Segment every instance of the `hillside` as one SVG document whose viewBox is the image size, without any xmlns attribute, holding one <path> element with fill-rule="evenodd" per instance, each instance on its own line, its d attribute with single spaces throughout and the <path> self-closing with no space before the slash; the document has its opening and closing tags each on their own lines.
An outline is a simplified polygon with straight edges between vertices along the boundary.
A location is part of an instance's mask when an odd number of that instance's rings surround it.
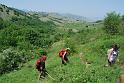
<svg viewBox="0 0 124 83">
<path fill-rule="evenodd" d="M 60 25 L 63 23 L 67 23 L 68 21 L 68 23 L 75 22 L 83 22 L 92 21 L 87 18 L 82 16 L 81 16 L 70 14 L 64 14 L 58 13 L 44 12 L 38 12 L 28 11 L 29 14 L 34 16 L 38 18 L 42 21 L 53 21 L 55 24 Z"/>
<path fill-rule="evenodd" d="M 14 16 L 15 17 L 19 17 L 23 18 L 26 14 L 25 12 L 17 9 L 8 7 L 2 4 L 0 4 L 0 17 L 4 19 L 5 20 L 9 20 Z"/>
<path fill-rule="evenodd" d="M 47 21 L 51 21 L 58 25 L 61 25 L 61 23 L 72 22 L 82 22 L 91 21 L 91 20 L 85 17 L 71 14 L 67 14 L 53 13 L 49 12 L 51 13 L 47 12 L 40 12 L 26 11 L 19 10 L 15 8 L 8 7 L 4 5 L 0 4 L 0 17 L 4 19 L 5 20 L 9 20 L 13 17 L 24 18 L 25 16 L 32 17 L 39 19 L 42 21 L 46 22 Z"/>
<path fill-rule="evenodd" d="M 38 48 L 44 48 L 44 49 L 49 47 L 50 46 L 55 42 L 60 40 L 60 38 L 58 38 L 59 33 L 56 30 L 56 25 L 51 21 L 44 22 L 37 18 L 32 16 L 23 15 L 22 13 L 25 13 L 22 11 L 14 8 L 10 8 L 4 5 L 1 5 L 3 12 L 0 12 L 1 15 L 0 20 L 0 64 L 0 75 L 11 71 L 20 69 L 22 64 L 25 63 L 33 58 L 31 51 Z M 18 16 L 13 13 L 10 12 L 16 11 L 17 14 L 18 12 Z M 9 10 L 9 13 L 6 12 L 6 10 Z M 3 15 L 5 16 L 2 16 Z"/>
<path fill-rule="evenodd" d="M 0 83 L 38 83 L 40 82 L 37 77 L 38 77 L 38 72 L 35 68 L 35 64 L 38 58 L 37 52 L 39 48 L 47 51 L 48 53 L 47 59 L 46 62 L 46 68 L 49 73 L 55 80 L 51 79 L 48 75 L 44 80 L 43 79 L 44 83 L 114 83 L 118 81 L 118 83 L 120 83 L 120 77 L 124 72 L 124 55 L 123 57 L 124 51 L 124 45 L 123 47 L 124 41 L 124 34 L 117 34 L 113 35 L 106 33 L 104 29 L 103 30 L 104 25 L 103 22 L 93 23 L 77 21 L 67 22 L 59 18 L 50 16 L 46 14 L 32 13 L 24 15 L 22 15 L 23 11 L 5 6 L 4 8 L 3 4 L 0 9 L 4 11 L 2 12 L 1 10 L 0 15 L 1 15 L 0 22 Z M 111 67 L 106 67 L 107 61 L 107 54 L 106 56 L 107 51 L 110 47 L 110 46 L 114 44 L 119 44 L 120 46 L 118 59 L 115 64 Z M 58 55 L 59 50 L 68 47 L 71 49 L 71 53 L 68 57 L 70 62 L 66 65 L 62 65 L 60 57 Z M 14 11 L 14 10 L 20 15 L 18 16 L 16 15 L 11 13 L 9 13 Z M 55 22 L 59 21 L 58 20 L 63 22 L 59 24 L 62 26 L 58 26 Z M 8 14 L 7 15 L 6 9 L 10 9 Z M 43 21 L 46 20 L 48 21 Z"/>
<path fill-rule="evenodd" d="M 48 59 L 46 62 L 46 67 L 49 73 L 55 80 L 55 81 L 51 79 L 48 77 L 47 76 L 43 83 L 114 83 L 118 80 L 119 82 L 121 73 L 123 73 L 123 61 L 124 57 L 122 55 L 124 54 L 123 49 L 124 49 L 123 46 L 121 46 L 119 57 L 119 62 L 115 62 L 117 63 L 112 67 L 105 67 L 105 66 L 107 63 L 107 59 L 106 52 L 109 46 L 113 44 L 114 43 L 120 43 L 118 44 L 122 45 L 124 44 L 123 42 L 124 36 L 110 36 L 104 33 L 102 29 L 101 30 L 102 25 L 103 24 L 101 24 L 94 26 L 90 26 L 89 30 L 88 28 L 87 30 L 86 27 L 82 27 L 77 23 L 74 24 L 76 25 L 72 27 L 70 23 L 70 26 L 65 26 L 62 28 L 72 28 L 76 26 L 80 26 L 76 28 L 79 29 L 81 31 L 85 29 L 86 29 L 85 33 L 81 33 L 80 32 L 73 34 L 74 33 L 68 35 L 69 39 L 68 38 L 58 42 L 54 43 L 48 51 Z M 9 83 L 7 82 L 13 83 L 11 82 L 18 83 L 38 83 L 37 76 L 38 76 L 38 72 L 36 71 L 35 66 L 36 59 L 34 59 L 24 65 L 24 67 L 17 71 L 12 72 L 8 74 L 6 74 L 1 77 L 0 78 L 0 83 Z M 63 65 L 61 65 L 61 61 L 59 57 L 58 56 L 58 52 L 62 47 L 66 47 L 68 46 L 74 50 L 76 50 L 76 53 L 71 54 L 71 56 L 69 56 L 70 63 L 65 66 Z M 78 41 L 78 45 L 77 43 Z"/>
</svg>

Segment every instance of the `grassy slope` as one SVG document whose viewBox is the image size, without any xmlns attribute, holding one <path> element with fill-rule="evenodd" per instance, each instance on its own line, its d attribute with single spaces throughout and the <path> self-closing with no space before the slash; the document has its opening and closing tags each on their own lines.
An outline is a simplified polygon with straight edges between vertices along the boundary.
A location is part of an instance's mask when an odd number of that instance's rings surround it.
<svg viewBox="0 0 124 83">
<path fill-rule="evenodd" d="M 103 36 L 103 32 L 99 33 L 101 34 L 97 33 L 101 31 L 98 31 L 93 34 L 89 35 L 89 39 L 95 37 L 88 42 L 82 45 L 76 44 L 76 48 L 78 51 L 78 52 L 69 57 L 70 62 L 69 64 L 65 66 L 61 65 L 61 60 L 58 56 L 58 52 L 64 45 L 63 41 L 58 42 L 54 44 L 53 45 L 49 50 L 48 53 L 48 58 L 46 62 L 46 67 L 50 75 L 56 79 L 56 81 L 54 81 L 48 77 L 43 81 L 46 83 L 86 83 L 115 83 L 117 79 L 118 80 L 119 80 L 120 74 L 124 72 L 122 67 L 124 56 L 122 56 L 124 53 L 122 50 L 124 50 L 124 45 L 123 47 L 124 41 L 124 37 L 122 36 L 117 36 L 109 37 Z M 35 69 L 35 64 L 36 60 L 35 59 L 25 64 L 24 66 L 21 70 L 12 72 L 4 75 L 0 77 L 0 83 L 38 83 L 37 76 L 38 76 L 38 72 Z M 120 55 L 119 57 L 120 61 L 116 63 L 113 67 L 104 67 L 105 63 L 106 65 L 107 63 L 106 57 L 107 58 L 106 54 L 107 48 L 109 45 L 110 44 L 115 43 L 118 42 L 121 46 L 120 51 Z M 92 64 L 86 64 L 85 62 L 86 60 Z M 98 37 L 98 38 L 94 38 L 96 37 Z M 79 28 L 81 27 L 76 27 Z M 99 37 L 98 34 L 100 35 Z M 98 27 L 97 25 L 96 27 Z"/>
<path fill-rule="evenodd" d="M 1 7 L 3 11 L 0 11 L 0 17 L 4 20 L 9 20 L 14 16 L 15 17 L 19 17 L 24 18 L 25 14 L 26 13 L 20 10 L 8 7 L 4 5 L 0 4 L 0 9 Z M 7 12 L 8 10 L 8 14 Z"/>
</svg>

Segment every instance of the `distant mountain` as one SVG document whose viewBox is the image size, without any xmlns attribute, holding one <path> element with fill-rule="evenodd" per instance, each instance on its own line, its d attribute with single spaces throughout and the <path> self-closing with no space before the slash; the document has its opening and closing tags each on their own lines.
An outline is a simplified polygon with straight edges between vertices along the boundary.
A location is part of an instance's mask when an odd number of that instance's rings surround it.
<svg viewBox="0 0 124 83">
<path fill-rule="evenodd" d="M 85 17 L 76 15 L 70 14 L 57 14 L 59 15 L 63 18 L 73 20 L 85 21 L 89 20 Z"/>
<path fill-rule="evenodd" d="M 87 21 L 85 22 L 89 21 L 93 21 L 85 17 L 71 14 L 64 14 L 52 12 L 38 12 L 30 11 L 28 12 L 31 16 L 32 15 L 38 18 L 43 21 L 52 21 L 57 24 L 59 24 L 67 22 L 82 22 Z"/>
<path fill-rule="evenodd" d="M 49 13 L 50 16 L 56 17 L 67 20 L 76 21 L 89 21 L 89 19 L 85 17 L 77 15 L 75 15 L 67 13 L 63 14 L 59 13 Z"/>
<path fill-rule="evenodd" d="M 25 9 L 21 10 L 14 8 L 8 7 L 4 5 L 0 4 L 0 17 L 7 20 L 8 19 L 12 19 L 10 18 L 14 16 L 17 17 L 21 17 L 21 18 L 26 16 L 30 16 L 33 17 L 38 18 L 42 21 L 52 21 L 56 24 L 60 24 L 66 22 L 78 22 L 83 21 L 81 22 L 88 21 L 93 21 L 85 17 L 77 15 L 75 15 L 67 13 L 64 14 L 52 12 L 39 12 L 24 10 Z"/>
</svg>

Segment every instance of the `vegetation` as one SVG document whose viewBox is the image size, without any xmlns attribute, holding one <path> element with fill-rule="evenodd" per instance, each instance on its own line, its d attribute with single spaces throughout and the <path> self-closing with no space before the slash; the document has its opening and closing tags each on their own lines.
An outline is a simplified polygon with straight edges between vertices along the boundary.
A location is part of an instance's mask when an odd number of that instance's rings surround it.
<svg viewBox="0 0 124 83">
<path fill-rule="evenodd" d="M 0 30 L 0 47 L 1 45 L 0 52 L 0 72 L 1 76 L 0 79 L 0 83 L 38 83 L 38 73 L 36 69 L 35 68 L 35 63 L 38 58 L 39 58 L 35 51 L 39 48 L 46 49 L 48 53 L 48 57 L 46 63 L 46 68 L 49 73 L 55 80 L 50 79 L 48 75 L 44 80 L 45 83 L 115 83 L 116 81 L 120 82 L 120 75 L 124 73 L 124 69 L 123 71 L 124 65 L 124 55 L 123 57 L 124 51 L 123 53 L 124 48 L 123 43 L 124 45 L 124 35 L 122 34 L 114 34 L 116 33 L 120 33 L 119 31 L 122 26 L 120 26 L 120 23 L 123 23 L 122 17 L 115 13 L 111 13 L 104 19 L 104 23 L 100 22 L 94 25 L 92 23 L 84 22 L 65 23 L 60 26 L 56 26 L 52 21 L 48 21 L 44 22 L 40 21 L 39 19 L 32 16 L 24 16 L 26 17 L 17 16 L 19 17 L 13 16 L 10 21 L 1 19 L 0 22 L 2 27 Z M 115 44 L 115 43 L 119 44 L 120 48 L 118 60 L 112 67 L 104 67 L 107 63 L 107 57 L 106 53 L 108 48 L 113 44 Z M 64 47 L 68 47 L 71 49 L 71 53 L 69 57 L 70 62 L 66 66 L 62 65 L 61 64 L 61 60 L 59 56 L 58 55 L 59 50 Z M 104 27 L 107 32 L 110 32 L 110 34 L 104 32 L 103 27 Z M 112 29 L 111 31 L 111 27 L 113 27 Z M 115 35 L 110 35 L 113 34 Z"/>
<path fill-rule="evenodd" d="M 13 48 L 9 48 L 5 50 L 0 54 L 0 64 L 1 62 L 0 67 L 0 71 L 1 69 L 0 74 L 5 74 L 3 73 L 8 72 L 12 70 L 21 69 L 19 68 L 23 65 L 22 64 L 20 64 L 28 61 L 30 56 L 27 56 L 30 54 L 27 54 L 27 52 L 23 50 L 22 51 L 14 50 Z"/>
<path fill-rule="evenodd" d="M 0 7 L 0 11 L 3 12 L 3 8 Z"/>
<path fill-rule="evenodd" d="M 21 17 L 22 16 L 16 15 L 19 17 L 14 16 L 9 20 L 2 20 L 5 18 L 0 18 L 0 52 L 1 52 L 0 57 L 1 61 L 0 62 L 1 63 L 0 67 L 1 69 L 0 74 L 5 74 L 3 73 L 9 72 L 16 69 L 20 69 L 21 68 L 20 65 L 21 64 L 25 62 L 26 62 L 32 58 L 32 55 L 30 51 L 34 49 L 41 48 L 47 48 L 55 42 L 57 37 L 55 36 L 58 36 L 56 30 L 55 31 L 56 26 L 53 22 L 49 21 L 45 22 L 43 22 L 38 19 L 34 17 L 25 16 Z M 9 9 L 8 7 L 7 11 L 11 11 Z M 16 13 L 20 14 L 17 10 Z M 12 9 L 11 10 L 12 12 Z"/>
<path fill-rule="evenodd" d="M 120 15 L 115 13 L 116 12 L 110 12 L 112 13 L 108 13 L 107 16 L 104 21 L 104 24 L 106 32 L 110 34 L 115 34 L 119 33 L 120 28 L 119 30 L 120 27 L 121 29 L 120 25 L 121 19 L 120 20 Z"/>
</svg>

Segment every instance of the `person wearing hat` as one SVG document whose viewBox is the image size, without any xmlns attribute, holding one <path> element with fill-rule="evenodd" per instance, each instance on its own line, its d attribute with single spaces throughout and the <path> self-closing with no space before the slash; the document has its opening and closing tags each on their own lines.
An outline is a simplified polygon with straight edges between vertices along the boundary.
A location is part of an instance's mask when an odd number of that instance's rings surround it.
<svg viewBox="0 0 124 83">
<path fill-rule="evenodd" d="M 38 54 L 41 58 L 37 60 L 36 64 L 36 68 L 39 72 L 39 80 L 44 79 L 47 74 L 47 72 L 45 66 L 45 62 L 47 58 L 46 56 L 46 52 L 42 50 L 39 50 L 39 54 Z"/>
<path fill-rule="evenodd" d="M 66 48 L 65 50 L 64 48 L 60 50 L 59 53 L 60 58 L 61 56 L 62 64 L 66 65 L 67 61 L 68 63 L 69 61 L 67 57 L 67 54 L 68 56 L 70 52 L 70 48 Z"/>
</svg>

